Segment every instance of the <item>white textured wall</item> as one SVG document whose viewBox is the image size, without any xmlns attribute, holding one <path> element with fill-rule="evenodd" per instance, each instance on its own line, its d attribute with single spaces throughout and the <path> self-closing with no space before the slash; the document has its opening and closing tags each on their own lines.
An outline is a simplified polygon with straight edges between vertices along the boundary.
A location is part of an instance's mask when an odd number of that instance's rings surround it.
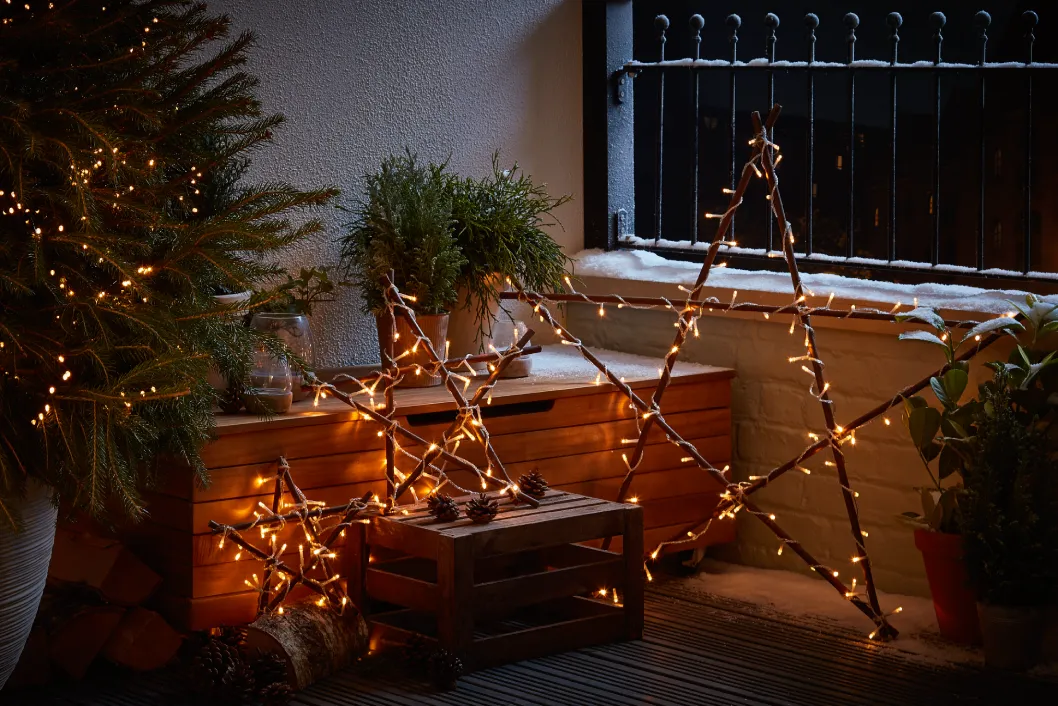
<svg viewBox="0 0 1058 706">
<path fill-rule="evenodd" d="M 680 359 L 734 368 L 738 372 L 732 388 L 733 447 L 732 466 L 735 481 L 763 474 L 791 459 L 811 443 L 806 434 L 825 430 L 820 404 L 808 394 L 809 376 L 787 357 L 803 355 L 803 333 L 788 335 L 789 318 L 727 315 L 704 316 L 699 323 L 701 338 L 688 340 Z M 887 428 L 880 419 L 857 434 L 856 446 L 844 445 L 852 487 L 860 493 L 859 510 L 877 580 L 883 591 L 929 596 L 920 555 L 913 543 L 912 530 L 896 517 L 903 511 L 921 509 L 914 487 L 930 483 L 910 442 L 898 408 L 887 414 L 893 423 Z M 943 353 L 928 344 L 896 340 L 900 329 L 894 325 L 856 322 L 842 329 L 819 317 L 813 322 L 840 424 L 858 416 L 943 364 Z M 850 561 L 854 547 L 836 472 L 822 463 L 830 457 L 822 452 L 805 463 L 812 475 L 790 471 L 755 496 L 762 508 L 776 514 L 778 523 L 820 560 L 840 571 L 846 580 L 861 573 Z M 594 308 L 576 304 L 569 309 L 568 326 L 588 344 L 661 358 L 673 343 L 675 314 L 608 308 L 605 319 L 599 319 Z M 722 557 L 761 567 L 807 571 L 804 563 L 789 550 L 778 556 L 779 540 L 756 519 L 740 513 L 737 544 L 718 549 Z M 973 363 L 970 390 L 975 393 L 983 374 L 990 374 L 981 362 L 1009 352 L 1009 346 L 986 351 Z M 768 303 L 766 294 L 742 293 L 740 300 Z M 584 291 L 610 291 L 588 281 Z M 922 393 L 935 403 L 931 392 Z"/>
<path fill-rule="evenodd" d="M 566 228 L 553 234 L 570 254 L 583 248 L 582 215 L 581 27 L 579 0 L 317 0 L 215 0 L 210 9 L 230 13 L 238 30 L 252 29 L 259 39 L 249 68 L 261 78 L 261 96 L 268 110 L 283 112 L 289 121 L 271 146 L 255 158 L 256 177 L 285 179 L 302 186 L 335 185 L 343 190 L 342 203 L 351 203 L 361 188 L 363 175 L 389 154 L 408 147 L 422 156 L 441 160 L 451 154 L 452 167 L 467 174 L 485 175 L 493 149 L 500 149 L 505 159 L 518 161 L 534 178 L 547 183 L 553 194 L 572 193 L 577 198 L 557 213 Z M 360 313 L 356 291 L 346 291 L 340 302 L 323 308 L 314 321 L 318 366 L 360 365 L 378 360 L 373 323 Z M 332 264 L 336 258 L 335 238 L 343 214 L 328 213 L 328 236 L 303 245 L 289 256 L 288 267 Z"/>
</svg>

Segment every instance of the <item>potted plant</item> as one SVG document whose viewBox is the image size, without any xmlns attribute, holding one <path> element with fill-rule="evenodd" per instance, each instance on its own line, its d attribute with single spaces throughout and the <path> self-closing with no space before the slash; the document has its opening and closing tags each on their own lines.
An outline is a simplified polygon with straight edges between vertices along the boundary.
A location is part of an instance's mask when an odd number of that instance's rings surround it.
<svg viewBox="0 0 1058 706">
<path fill-rule="evenodd" d="M 388 327 L 382 316 L 386 310 L 382 278 L 392 273 L 394 283 L 414 310 L 418 324 L 442 358 L 445 354 L 449 312 L 456 299 L 456 280 L 466 260 L 461 253 L 453 234 L 451 177 L 446 164 L 420 163 L 412 153 L 391 157 L 383 161 L 378 171 L 366 176 L 366 196 L 353 209 L 354 218 L 340 240 L 342 264 L 362 293 L 365 312 L 375 315 L 378 322 L 380 357 L 386 363 L 386 348 L 391 342 Z M 395 345 L 402 365 L 423 365 L 429 362 L 424 347 L 418 346 L 405 317 L 397 316 Z M 441 384 L 441 377 L 418 368 L 417 373 L 404 376 L 401 386 L 428 386 Z"/>
<path fill-rule="evenodd" d="M 941 317 L 929 309 L 916 309 L 901 318 L 926 323 L 935 330 L 905 332 L 900 338 L 929 342 L 944 349 L 948 363 L 946 373 L 929 381 L 942 409 L 933 409 L 919 396 L 906 400 L 908 430 L 934 484 L 923 492 L 924 514 L 905 513 L 905 517 L 922 526 L 916 530 L 916 545 L 922 550 L 941 631 L 951 638 L 967 641 L 978 624 L 985 645 L 986 659 L 992 665 L 1015 668 L 1029 665 L 1038 646 L 1043 607 L 1053 602 L 1058 555 L 1043 548 L 1053 546 L 1058 528 L 1058 509 L 1053 459 L 1057 450 L 1052 425 L 1058 382 L 1050 336 L 1058 327 L 1057 307 L 1028 294 L 1024 305 L 1011 301 L 1021 320 L 1006 315 L 983 323 L 961 336 L 946 328 Z M 979 387 L 979 398 L 960 402 L 967 385 L 968 364 L 954 360 L 961 346 L 979 341 L 984 334 L 1002 331 L 1020 338 L 1007 363 L 990 363 L 995 379 Z M 978 620 L 974 622 L 969 603 L 975 601 Z M 936 476 L 927 464 L 937 459 Z"/>
<path fill-rule="evenodd" d="M 1048 451 L 1047 428 L 1015 402 L 1014 390 L 1020 390 L 1035 363 L 1026 363 L 1025 368 L 1015 367 L 1021 375 L 999 364 L 993 381 L 981 387 L 981 405 L 976 416 L 975 454 L 966 469 L 962 524 L 967 567 L 978 598 L 978 609 L 984 642 L 986 664 L 997 668 L 1021 670 L 1035 665 L 1039 655 L 1047 607 L 1053 602 L 1058 570 L 1058 514 L 1056 466 Z"/>
<path fill-rule="evenodd" d="M 215 392 L 206 381 L 213 363 L 223 371 L 249 371 L 255 338 L 229 317 L 235 305 L 218 304 L 211 295 L 217 285 L 236 292 L 254 288 L 271 269 L 268 256 L 322 229 L 322 223 L 299 212 L 328 204 L 334 190 L 303 191 L 282 183 L 236 183 L 247 153 L 268 143 L 283 117 L 266 114 L 254 95 L 255 77 L 240 71 L 253 38 L 244 36 L 215 52 L 229 38 L 230 18 L 198 12 L 160 12 L 156 3 L 120 3 L 105 13 L 87 12 L 70 0 L 57 0 L 48 12 L 22 12 L 12 24 L 13 6 L 0 5 L 4 21 L 0 55 L 0 111 L 6 127 L 0 133 L 0 195 L 6 216 L 0 219 L 0 653 L 0 689 L 16 663 L 33 620 L 46 578 L 58 509 L 86 513 L 106 523 L 143 516 L 146 504 L 140 493 L 159 469 L 159 458 L 180 459 L 165 466 L 207 478 L 199 449 L 212 435 Z"/>
<path fill-rule="evenodd" d="M 493 156 L 491 174 L 481 179 L 469 178 L 453 179 L 453 215 L 456 241 L 465 259 L 456 282 L 459 290 L 458 306 L 452 317 L 451 332 L 453 355 L 482 353 L 497 320 L 500 305 L 499 294 L 505 288 L 507 278 L 515 278 L 527 289 L 537 291 L 554 291 L 561 288 L 571 262 L 545 229 L 558 224 L 552 212 L 572 199 L 568 194 L 552 199 L 544 184 L 537 184 L 515 164 L 507 169 L 503 168 L 497 151 Z"/>
<path fill-rule="evenodd" d="M 969 363 L 954 360 L 961 345 L 979 335 L 978 330 L 959 337 L 948 330 L 942 318 L 931 310 L 923 308 L 911 312 L 900 318 L 928 324 L 935 332 L 916 330 L 901 334 L 901 339 L 929 342 L 943 349 L 948 365 L 943 375 L 930 378 L 930 386 L 940 406 L 935 408 L 922 396 L 912 396 L 905 400 L 905 422 L 911 439 L 930 481 L 930 486 L 916 488 L 921 498 L 922 512 L 904 512 L 900 517 L 914 526 L 914 542 L 922 555 L 940 632 L 946 639 L 976 645 L 981 639 L 975 598 L 963 558 L 962 536 L 960 532 L 960 506 L 963 490 L 961 473 L 967 459 L 974 416 L 979 406 L 978 400 L 962 401 L 968 382 Z M 1018 326 L 1012 319 L 1005 319 L 1003 325 Z"/>
</svg>

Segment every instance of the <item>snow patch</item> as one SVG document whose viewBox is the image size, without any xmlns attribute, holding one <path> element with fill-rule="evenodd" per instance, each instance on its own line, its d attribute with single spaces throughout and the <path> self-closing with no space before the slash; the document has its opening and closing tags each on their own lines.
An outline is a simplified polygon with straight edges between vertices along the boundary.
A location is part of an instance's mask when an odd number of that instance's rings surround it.
<svg viewBox="0 0 1058 706">
<path fill-rule="evenodd" d="M 1025 292 L 1017 290 L 987 289 L 962 285 L 931 283 L 912 285 L 859 279 L 831 274 L 802 274 L 803 283 L 816 297 L 827 298 L 832 291 L 837 298 L 888 305 L 886 309 L 899 302 L 909 306 L 916 297 L 919 306 L 991 314 L 1002 314 L 1010 310 L 1009 300 L 1024 300 Z M 645 250 L 620 250 L 608 252 L 596 249 L 583 251 L 575 255 L 577 276 L 664 283 L 672 286 L 674 296 L 685 296 L 676 289 L 676 285 L 692 286 L 701 268 L 701 263 L 670 260 Z M 792 294 L 789 274 L 777 272 L 753 271 L 714 267 L 710 273 L 706 288 L 732 289 L 747 293 L 739 299 L 752 299 L 752 292 Z M 823 255 L 810 258 L 823 261 L 846 259 Z M 964 269 L 954 266 L 938 266 L 936 270 L 953 271 Z M 1042 300 L 1058 303 L 1058 295 L 1049 295 Z M 856 264 L 869 264 L 867 258 L 856 258 Z M 743 252 L 764 252 L 742 248 Z M 704 249 L 706 245 L 698 244 L 695 249 Z"/>
<path fill-rule="evenodd" d="M 770 608 L 781 613 L 821 620 L 830 626 L 866 635 L 874 626 L 865 616 L 838 595 L 830 585 L 820 579 L 788 571 L 763 569 L 708 560 L 703 563 L 703 571 L 690 579 L 707 593 Z M 887 645 L 922 661 L 937 664 L 983 665 L 982 650 L 949 642 L 940 636 L 932 601 L 926 598 L 879 592 L 879 601 L 883 612 L 890 613 L 900 607 L 901 611 L 889 617 L 890 622 L 901 634 Z M 1058 665 L 1051 664 L 1038 667 L 1032 672 L 1040 676 L 1058 675 Z"/>
<path fill-rule="evenodd" d="M 548 345 L 539 353 L 532 355 L 532 373 L 524 384 L 548 384 L 558 382 L 581 383 L 594 380 L 599 370 L 586 360 L 574 346 L 564 345 Z M 657 378 L 661 359 L 596 348 L 592 350 L 614 374 L 629 381 Z M 676 374 L 689 374 L 697 372 L 705 372 L 712 369 L 706 366 L 678 361 L 675 367 Z"/>
</svg>

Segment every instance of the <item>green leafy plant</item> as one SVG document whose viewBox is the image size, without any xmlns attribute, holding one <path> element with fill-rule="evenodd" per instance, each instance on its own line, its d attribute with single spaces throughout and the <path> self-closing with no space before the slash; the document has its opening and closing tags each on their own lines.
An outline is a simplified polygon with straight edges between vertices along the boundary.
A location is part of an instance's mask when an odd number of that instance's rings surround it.
<svg viewBox="0 0 1058 706">
<path fill-rule="evenodd" d="M 1010 392 L 1020 386 L 1011 381 L 1006 370 L 998 369 L 992 381 L 981 386 L 981 402 L 975 418 L 974 452 L 965 468 L 961 523 L 967 567 L 980 601 L 1000 605 L 1040 605 L 1052 601 L 1058 582 L 1058 474 L 1044 429 L 1034 416 L 1026 417 L 1026 410 L 1020 409 Z"/>
<path fill-rule="evenodd" d="M 550 197 L 544 184 L 537 184 L 515 164 L 504 170 L 497 151 L 493 156 L 491 174 L 481 179 L 467 178 L 453 180 L 453 213 L 456 240 L 466 260 L 460 271 L 457 283 L 467 294 L 462 306 L 473 311 L 478 327 L 478 340 L 482 341 L 491 334 L 499 292 L 503 289 L 507 277 L 514 277 L 531 291 L 553 291 L 560 288 L 571 262 L 558 245 L 544 229 L 558 224 L 553 214 L 554 210 L 571 200 L 571 196 Z"/>
<path fill-rule="evenodd" d="M 320 221 L 302 213 L 328 204 L 337 192 L 331 189 L 301 190 L 284 183 L 246 183 L 247 155 L 268 143 L 283 117 L 264 113 L 255 95 L 257 80 L 242 70 L 253 39 L 248 33 L 230 40 L 230 18 L 209 14 L 203 5 L 183 0 L 114 0 L 105 7 L 69 0 L 45 4 L 0 4 L 0 199 L 4 212 L 0 223 L 0 523 L 17 524 L 13 504 L 30 476 L 54 487 L 65 506 L 106 518 L 113 511 L 137 518 L 142 512 L 140 488 L 152 479 L 160 457 L 180 460 L 206 478 L 199 450 L 212 434 L 215 393 L 205 380 L 212 365 L 240 380 L 250 370 L 254 347 L 282 345 L 241 325 L 232 314 L 264 304 L 267 294 L 235 306 L 218 305 L 211 292 L 253 290 L 279 273 L 273 254 L 323 229 Z"/>
<path fill-rule="evenodd" d="M 311 316 L 315 305 L 336 301 L 339 288 L 350 286 L 352 282 L 345 280 L 335 281 L 331 279 L 330 268 L 326 267 L 301 268 L 296 277 L 288 273 L 285 281 L 273 290 L 274 298 L 262 310 L 270 312 L 300 314 Z"/>
<path fill-rule="evenodd" d="M 901 517 L 915 525 L 942 532 L 955 533 L 959 532 L 960 500 L 963 492 L 962 471 L 973 455 L 973 423 L 981 405 L 977 398 L 962 402 L 969 380 L 969 362 L 955 360 L 963 346 L 980 340 L 983 335 L 996 331 L 1014 332 L 1025 329 L 1016 319 L 1004 316 L 981 323 L 963 334 L 950 330 L 937 312 L 928 308 L 917 308 L 897 318 L 901 321 L 916 321 L 928 325 L 933 331 L 919 329 L 900 333 L 900 339 L 926 342 L 943 349 L 947 363 L 945 373 L 930 378 L 930 387 L 940 407 L 934 407 L 923 397 L 915 395 L 905 400 L 905 421 L 909 434 L 931 482 L 930 486 L 916 488 L 921 498 L 922 512 L 904 512 Z"/>
<path fill-rule="evenodd" d="M 466 262 L 454 238 L 452 214 L 452 176 L 447 170 L 447 164 L 422 163 L 409 151 L 404 155 L 385 158 L 377 172 L 366 176 L 366 197 L 351 209 L 355 219 L 345 227 L 349 229 L 340 239 L 342 269 L 350 275 L 363 294 L 365 313 L 381 313 L 384 308 L 384 293 L 379 280 L 393 271 L 396 285 L 403 293 L 412 296 L 412 307 L 421 314 L 439 314 L 449 312 L 456 299 L 456 279 Z"/>
</svg>

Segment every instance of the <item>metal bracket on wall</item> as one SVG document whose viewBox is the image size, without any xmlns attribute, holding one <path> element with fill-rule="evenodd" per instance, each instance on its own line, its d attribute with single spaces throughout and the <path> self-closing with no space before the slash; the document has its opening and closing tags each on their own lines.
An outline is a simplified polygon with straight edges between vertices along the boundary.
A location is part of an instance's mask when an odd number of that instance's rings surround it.
<svg viewBox="0 0 1058 706">
<path fill-rule="evenodd" d="M 624 103 L 626 96 L 625 87 L 629 79 L 628 73 L 622 70 L 614 73 L 614 101 L 618 104 Z"/>
<path fill-rule="evenodd" d="M 618 209 L 615 214 L 615 218 L 616 240 L 619 240 L 624 235 L 628 234 L 628 217 L 626 209 Z"/>
</svg>

